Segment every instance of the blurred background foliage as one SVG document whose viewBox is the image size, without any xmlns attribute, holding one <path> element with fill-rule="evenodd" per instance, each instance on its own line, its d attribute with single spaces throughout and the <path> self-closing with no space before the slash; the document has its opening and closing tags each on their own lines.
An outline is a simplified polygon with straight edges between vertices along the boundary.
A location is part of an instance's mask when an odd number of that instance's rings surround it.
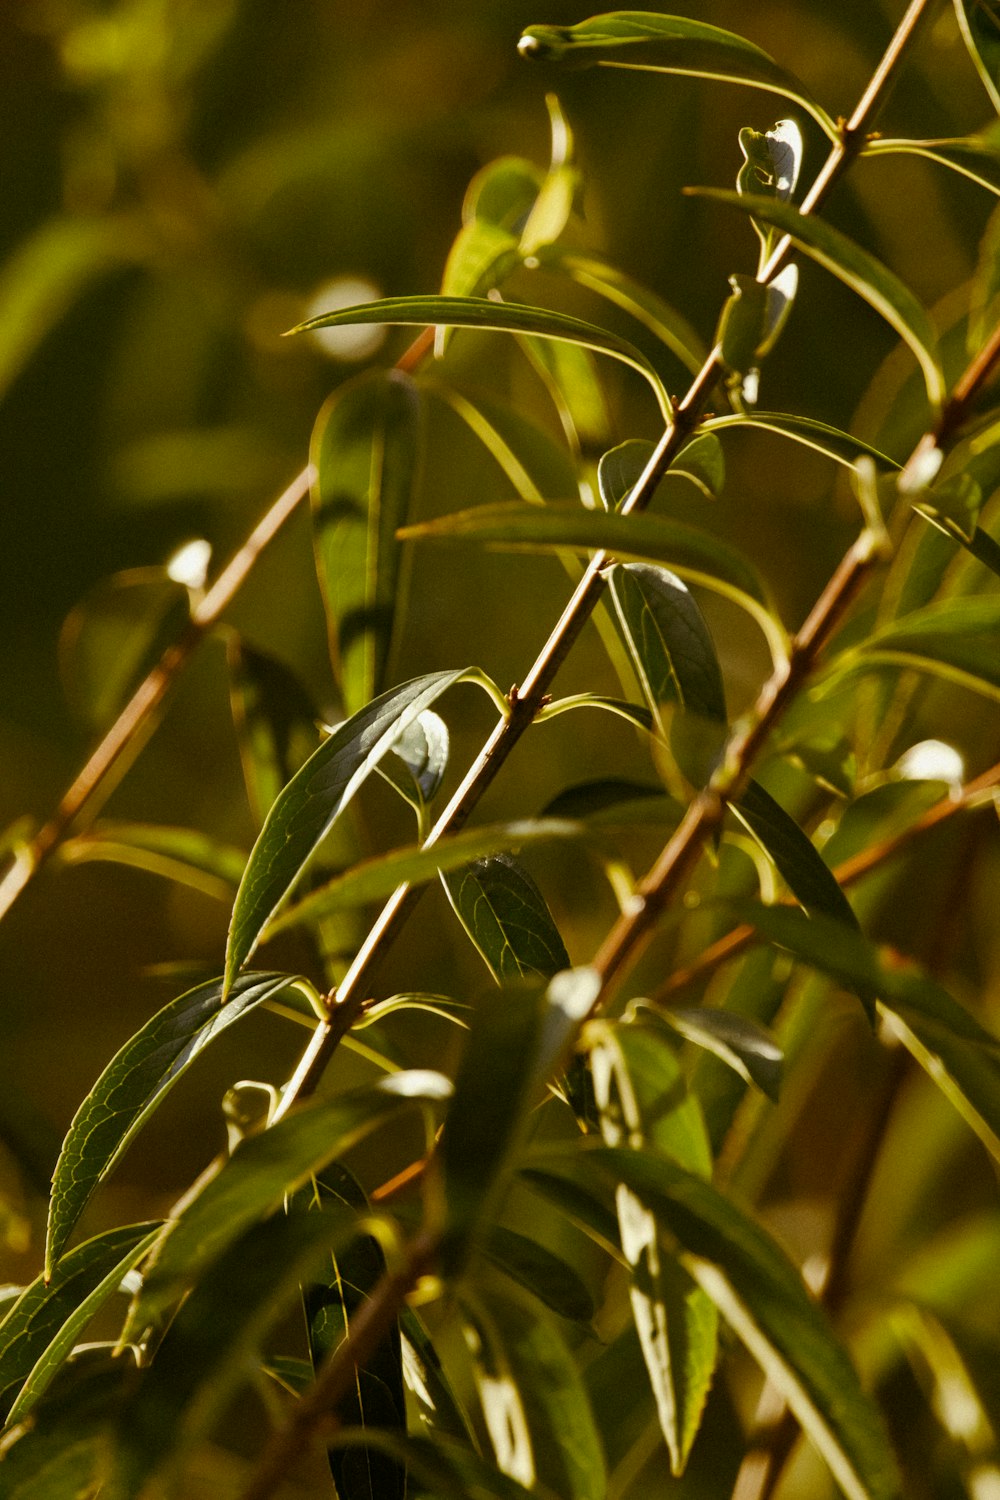
<svg viewBox="0 0 1000 1500">
<path fill-rule="evenodd" d="M 607 71 L 555 72 L 517 57 L 517 36 L 530 22 L 575 23 L 591 12 L 576 0 L 364 0 L 104 0 L 9 0 L 0 10 L 0 662 L 0 824 L 46 815 L 117 706 L 131 651 L 171 638 L 186 595 L 163 571 L 183 543 L 206 538 L 217 569 L 305 459 L 316 414 L 331 391 L 370 360 L 391 363 L 409 342 L 403 329 L 349 354 L 283 331 L 334 301 L 437 291 L 473 173 L 501 154 L 548 161 L 547 89 L 556 91 L 577 138 L 584 181 L 576 236 L 669 299 L 709 342 L 733 271 L 752 272 L 757 249 L 750 228 L 720 207 L 680 196 L 684 184 L 733 185 L 739 127 L 770 128 L 782 101 L 728 86 Z M 0 1132 L 12 1147 L 5 1184 L 32 1222 L 56 1148 L 77 1102 L 118 1045 L 174 993 L 220 970 L 229 908 L 211 896 L 123 866 L 86 864 L 44 872 L 0 929 Z M 807 450 L 756 434 L 727 439 L 728 484 L 712 510 L 692 490 L 670 503 L 744 547 L 769 579 L 787 624 L 798 623 L 858 523 L 848 485 Z M 557 561 L 428 549 L 416 551 L 394 676 L 478 662 L 504 687 L 522 676 L 568 591 Z M 892 402 L 913 368 L 874 313 L 817 269 L 805 265 L 793 322 L 765 370 L 761 404 L 838 424 L 904 458 L 919 428 L 919 410 L 900 421 Z M 993 200 L 979 188 L 918 158 L 861 161 L 831 199 L 828 216 L 892 264 L 948 328 L 957 316 Z M 201 648 L 157 733 L 106 808 L 109 816 L 190 827 L 245 850 L 256 833 L 240 770 L 222 639 Z M 102 1202 L 109 1223 L 157 1213 L 222 1141 L 220 1094 L 239 1073 L 280 1080 L 292 1061 L 296 1031 L 262 1015 L 185 1081 L 136 1146 Z M 896 0 L 715 1 L 669 8 L 749 35 L 801 77 L 833 113 L 849 112 L 898 16 Z M 228 616 L 246 641 L 294 668 L 326 721 L 339 715 L 304 510 L 271 547 Z M 647 754 L 624 723 L 594 715 L 560 718 L 544 729 L 544 754 L 523 747 L 485 802 L 482 818 L 535 813 L 572 778 L 649 774 Z M 882 116 L 885 134 L 960 135 L 980 128 L 989 110 L 947 7 L 942 7 Z M 512 496 L 508 480 L 441 402 L 431 406 L 421 515 Z M 452 377 L 516 407 L 558 441 L 559 417 L 531 365 L 499 335 L 456 334 L 447 354 Z M 382 974 L 385 993 L 413 982 L 454 994 L 482 981 L 475 953 L 441 942 L 444 898 L 432 891 Z M 557 852 L 528 860 L 546 889 L 574 961 L 584 961 L 614 913 L 597 871 Z M 635 339 L 680 393 L 684 370 L 624 314 L 540 273 L 519 273 L 511 294 L 590 317 Z M 656 435 L 656 408 L 633 374 L 603 367 L 608 410 L 596 415 L 589 457 L 628 437 Z M 735 711 L 747 702 L 766 666 L 743 621 L 708 603 Z M 453 720 L 453 766 L 466 764 L 493 721 L 488 703 L 467 689 Z M 563 670 L 560 691 L 616 688 L 593 631 Z M 384 791 L 362 798 L 361 815 L 376 848 L 412 837 L 403 812 Z M 843 1108 L 843 1095 L 810 1100 L 814 1119 L 788 1168 L 789 1192 Z M 954 730 L 976 769 L 996 758 L 972 709 Z M 925 857 L 927 902 L 960 851 L 951 832 Z M 38 1252 L 12 1233 L 7 1274 L 14 1280 Z M 806 173 L 822 160 L 819 133 L 807 123 Z M 658 844 L 655 830 L 636 836 L 637 869 Z M 289 968 L 310 962 L 291 942 L 274 959 Z M 989 912 L 977 914 L 985 963 Z"/>
</svg>

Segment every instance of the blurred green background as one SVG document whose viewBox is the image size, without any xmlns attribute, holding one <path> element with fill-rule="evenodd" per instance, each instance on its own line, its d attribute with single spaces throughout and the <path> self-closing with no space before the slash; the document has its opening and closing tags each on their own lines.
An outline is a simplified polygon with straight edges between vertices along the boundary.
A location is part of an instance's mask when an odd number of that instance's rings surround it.
<svg viewBox="0 0 1000 1500">
<path fill-rule="evenodd" d="M 781 100 L 732 87 L 612 71 L 558 72 L 518 58 L 517 37 L 530 22 L 575 23 L 591 12 L 575 0 L 285 0 L 9 0 L 0 10 L 0 824 L 48 813 L 108 718 L 99 694 L 121 662 L 121 638 L 87 633 L 111 574 L 146 569 L 113 594 L 126 616 L 182 543 L 207 538 L 217 569 L 305 460 L 314 416 L 332 389 L 362 366 L 282 331 L 329 303 L 331 282 L 360 277 L 364 296 L 435 292 L 472 174 L 502 153 L 548 159 L 547 91 L 556 90 L 577 138 L 585 185 L 579 236 L 675 304 L 710 342 L 731 272 L 754 270 L 755 239 L 737 215 L 679 195 L 685 183 L 733 186 L 739 127 L 769 128 L 787 109 Z M 133 869 L 91 864 L 43 873 L 0 929 L 0 1114 L 41 1187 L 52 1150 L 86 1088 L 124 1038 L 190 979 L 220 972 L 228 912 L 222 903 Z M 504 687 L 524 674 L 568 591 L 556 562 L 427 550 L 417 552 L 397 676 L 477 661 Z M 770 580 L 787 624 L 799 620 L 857 524 L 854 500 L 824 462 L 757 436 L 727 443 L 728 488 L 709 514 L 693 494 L 676 507 L 746 548 Z M 794 319 L 765 372 L 761 403 L 850 427 L 904 457 L 913 431 L 893 418 L 893 397 L 914 367 L 873 313 L 818 271 L 806 266 Z M 209 641 L 185 677 L 162 726 L 107 807 L 115 817 L 194 827 L 246 849 L 254 835 L 232 730 L 223 645 Z M 992 203 L 979 188 L 914 158 L 862 163 L 831 200 L 829 215 L 892 264 L 949 327 Z M 299 1036 L 263 1015 L 184 1084 L 136 1146 L 104 1202 L 108 1218 L 155 1213 L 222 1142 L 218 1099 L 235 1076 L 283 1077 Z M 899 0 L 701 2 L 671 9 L 746 33 L 808 82 L 832 113 L 849 112 L 903 7 Z M 228 617 L 250 642 L 294 666 L 327 719 L 338 713 L 304 512 L 269 551 Z M 538 758 L 522 748 L 484 807 L 484 817 L 535 812 L 568 781 L 598 774 L 649 775 L 645 756 L 624 724 L 556 721 Z M 959 41 L 950 7 L 942 7 L 882 120 L 887 134 L 956 135 L 982 126 L 988 105 Z M 433 409 L 421 510 L 428 515 L 511 494 L 498 469 L 440 405 Z M 448 356 L 455 377 L 512 402 L 555 435 L 559 424 L 541 384 L 499 337 L 463 335 Z M 383 988 L 481 983 L 475 954 L 454 956 L 441 938 L 444 903 L 435 891 L 387 966 Z M 584 960 L 612 914 L 608 896 L 574 858 L 534 859 L 574 959 Z M 680 393 L 683 371 L 627 317 L 541 277 L 521 276 L 516 295 L 577 311 L 635 338 Z M 608 443 L 656 434 L 654 407 L 633 375 L 607 370 Z M 734 708 L 745 703 L 765 668 L 759 643 L 721 609 L 714 615 Z M 492 721 L 489 706 L 466 688 L 453 723 L 456 765 L 468 760 Z M 615 687 L 595 639 L 582 642 L 559 682 L 562 691 Z M 401 811 L 375 795 L 363 810 L 376 846 L 412 837 Z M 33 1218 L 32 1187 L 8 1164 L 8 1186 Z M 395 330 L 369 359 L 391 363 L 409 340 Z M 807 123 L 806 175 L 822 161 L 822 139 Z M 307 962 L 292 944 L 275 961 Z"/>
</svg>

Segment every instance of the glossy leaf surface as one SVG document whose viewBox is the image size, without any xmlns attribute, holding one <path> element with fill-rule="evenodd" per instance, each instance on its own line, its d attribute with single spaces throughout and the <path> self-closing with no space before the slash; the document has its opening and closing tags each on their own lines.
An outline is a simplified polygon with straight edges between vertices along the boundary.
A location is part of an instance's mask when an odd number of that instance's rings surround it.
<svg viewBox="0 0 1000 1500">
<path fill-rule="evenodd" d="M 454 911 L 498 982 L 536 975 L 547 977 L 569 966 L 568 955 L 542 894 L 528 872 L 510 855 L 499 854 L 480 859 L 459 870 L 442 873 L 442 880 Z"/>
<path fill-rule="evenodd" d="M 832 872 L 810 839 L 783 807 L 756 781 L 751 780 L 733 804 L 733 810 L 769 856 L 795 896 L 807 912 L 825 914 L 855 929 L 858 925 L 853 910 Z"/>
<path fill-rule="evenodd" d="M 783 1070 L 783 1054 L 780 1046 L 771 1031 L 752 1019 L 731 1011 L 709 1006 L 694 1008 L 674 1008 L 657 1011 L 658 1018 L 687 1041 L 712 1053 L 723 1061 L 747 1082 L 756 1085 L 773 1103 L 778 1101 Z"/>
<path fill-rule="evenodd" d="M 254 950 L 265 925 L 295 883 L 315 849 L 367 777 L 408 726 L 448 688 L 461 679 L 462 672 L 438 672 L 420 677 L 382 695 L 337 728 L 298 772 L 273 805 L 248 862 L 233 908 L 226 958 L 226 989 Z"/>
</svg>

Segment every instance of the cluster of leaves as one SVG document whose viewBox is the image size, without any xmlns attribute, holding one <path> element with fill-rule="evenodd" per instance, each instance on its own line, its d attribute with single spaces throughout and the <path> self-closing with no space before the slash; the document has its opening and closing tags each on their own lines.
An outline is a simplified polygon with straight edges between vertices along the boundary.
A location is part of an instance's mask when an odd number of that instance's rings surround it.
<svg viewBox="0 0 1000 1500">
<path fill-rule="evenodd" d="M 982 1493 L 1000 1480 L 989 1384 L 1000 1347 L 996 1318 L 969 1319 L 990 1281 L 1000 1238 L 996 1203 L 917 1228 L 919 1188 L 897 1210 L 898 1240 L 851 1279 L 876 1158 L 907 1125 L 908 1100 L 937 1090 L 991 1156 L 1000 1160 L 1000 1045 L 977 1012 L 940 983 L 941 949 L 903 923 L 905 954 L 875 941 L 888 887 L 869 879 L 850 903 L 843 885 L 884 867 L 924 830 L 990 803 L 1000 774 L 990 758 L 966 786 L 942 748 L 899 758 L 931 714 L 944 725 L 955 701 L 999 698 L 998 414 L 981 395 L 997 290 L 995 257 L 987 255 L 947 341 L 897 274 L 798 198 L 803 132 L 793 120 L 742 133 L 737 191 L 699 190 L 749 217 L 761 247 L 756 274 L 736 272 L 709 352 L 679 312 L 595 253 L 578 249 L 579 174 L 569 124 L 553 98 L 550 167 L 504 157 L 474 178 L 438 296 L 401 297 L 322 315 L 303 327 L 390 323 L 428 329 L 393 368 L 373 368 L 338 387 L 319 415 L 311 455 L 313 536 L 343 720 L 320 736 L 310 698 L 287 666 L 229 633 L 232 704 L 258 837 L 247 858 L 190 831 L 101 821 L 62 841 L 59 858 L 122 860 L 234 899 L 223 975 L 174 999 L 126 1043 L 85 1097 L 63 1143 L 52 1186 L 44 1269 L 30 1286 L 10 1290 L 0 1329 L 0 1496 L 133 1498 L 181 1489 L 248 1384 L 268 1419 L 270 1438 L 233 1462 L 232 1493 L 274 1494 L 306 1438 L 321 1438 L 340 1500 L 420 1494 L 602 1500 L 606 1496 L 730 1494 L 754 1444 L 766 1453 L 760 1490 L 886 1500 L 900 1493 Z M 546 654 L 530 676 L 546 690 L 506 693 L 468 662 L 393 683 L 393 642 L 405 629 L 405 541 L 556 553 L 590 604 L 622 689 L 551 697 Z M 758 567 L 712 528 L 671 514 L 673 493 L 722 494 L 729 433 L 756 430 L 813 450 L 850 475 L 861 512 L 849 583 L 838 572 L 819 606 L 825 630 L 788 632 Z M 226 1100 L 229 1146 L 161 1223 L 133 1224 L 72 1244 L 86 1206 L 169 1091 L 210 1042 L 262 1006 L 313 1036 L 288 1088 L 240 1083 Z M 795 310 L 790 245 L 837 277 L 885 319 L 915 358 L 921 381 L 902 388 L 915 458 L 804 416 L 757 407 L 762 367 Z M 755 44 L 700 21 L 625 11 L 523 36 L 525 56 L 725 80 L 778 95 L 820 128 L 841 167 L 858 154 L 917 153 L 998 193 L 1000 158 L 993 134 L 944 141 L 851 137 L 799 82 Z M 649 749 L 647 779 L 593 778 L 564 787 L 537 816 L 461 827 L 516 736 L 585 707 L 624 717 Z M 871 1082 L 833 1222 L 795 1227 L 786 1250 L 768 1218 L 766 1188 L 781 1168 L 781 1135 L 847 1034 Z M 443 996 L 420 988 L 370 1001 L 368 976 L 422 886 L 436 880 L 495 983 L 479 995 Z M 429 409 L 447 407 L 498 463 L 517 498 L 414 522 Z M 559 844 L 605 872 L 621 913 L 606 947 L 575 965 L 522 851 Z M 566 442 L 482 397 L 453 356 L 457 329 L 510 334 L 554 399 Z M 435 824 L 431 813 L 452 773 L 447 713 L 460 684 L 484 689 L 501 714 L 492 742 Z M 731 671 L 710 627 L 713 596 L 764 639 L 773 670 L 756 705 L 733 723 Z M 658 357 L 598 323 L 506 295 L 542 271 L 622 310 L 659 343 Z M 607 357 L 634 370 L 652 389 L 666 436 L 606 445 Z M 413 812 L 415 841 L 389 850 L 366 848 L 357 799 L 377 779 Z M 956 19 L 993 103 L 1000 107 L 1000 46 L 991 7 L 955 0 Z M 404 1016 L 465 1032 L 455 1076 L 413 1063 Z M 359 1050 L 381 1076 L 355 1089 L 315 1089 L 335 1041 Z M 754 1427 L 748 1356 L 769 1387 L 761 1406 L 807 1437 L 786 1473 L 781 1441 Z M 249 969 L 257 948 L 288 930 L 306 933 L 309 974 Z M 158 582 L 128 678 L 162 639 L 179 594 Z M 646 879 L 632 867 L 627 834 L 637 824 L 666 836 L 665 855 Z M 81 1342 L 123 1288 L 131 1299 L 113 1340 Z M 705 392 L 677 407 L 662 372 L 680 362 Z M 618 956 L 656 939 L 649 960 L 623 993 Z M 546 650 L 560 658 L 587 614 L 577 602 Z M 401 1172 L 389 1148 L 354 1154 L 370 1138 L 409 1144 Z M 918 1424 L 902 1410 L 915 1379 L 926 1392 Z M 367 939 L 359 913 L 379 899 L 390 903 Z M 286 1316 L 298 1301 L 306 1314 L 301 1337 Z"/>
</svg>

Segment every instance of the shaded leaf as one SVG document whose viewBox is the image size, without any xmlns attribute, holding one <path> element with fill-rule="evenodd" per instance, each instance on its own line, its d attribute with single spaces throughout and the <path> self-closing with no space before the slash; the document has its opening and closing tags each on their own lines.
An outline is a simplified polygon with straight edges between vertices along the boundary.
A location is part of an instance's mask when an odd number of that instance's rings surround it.
<svg viewBox="0 0 1000 1500">
<path fill-rule="evenodd" d="M 860 439 L 822 422 L 792 414 L 753 410 L 709 418 L 704 424 L 706 431 L 712 434 L 734 427 L 758 427 L 789 438 L 815 450 L 853 470 L 860 455 L 867 454 L 882 468 L 891 469 L 898 467 L 888 456 Z"/>
<path fill-rule="evenodd" d="M 269 925 L 269 935 L 333 911 L 388 897 L 401 883 L 418 884 L 434 879 L 441 872 L 453 871 L 475 861 L 526 845 L 582 838 L 586 830 L 578 823 L 551 818 L 508 823 L 469 829 L 425 847 L 418 846 L 406 847 L 364 862 L 327 882 L 287 909 Z"/>
<path fill-rule="evenodd" d="M 408 727 L 393 746 L 391 757 L 398 758 L 406 768 L 423 804 L 430 804 L 438 793 L 448 762 L 450 744 L 448 728 L 443 719 L 432 710 L 425 710 Z"/>
<path fill-rule="evenodd" d="M 622 1183 L 651 1207 L 661 1228 L 671 1233 L 679 1243 L 681 1263 L 710 1297 L 778 1389 L 850 1500 L 893 1500 L 900 1492 L 895 1461 L 877 1407 L 863 1392 L 851 1362 L 792 1263 L 766 1233 L 707 1182 L 672 1161 L 650 1151 L 606 1147 L 533 1159 L 531 1182 L 544 1189 L 553 1178 L 571 1179 L 579 1190 L 589 1183 L 591 1192 L 602 1176 L 612 1187 Z"/>
<path fill-rule="evenodd" d="M 549 93 L 545 98 L 549 114 L 552 141 L 550 166 L 521 232 L 520 249 L 525 257 L 533 256 L 541 249 L 557 241 L 565 229 L 580 189 L 580 175 L 575 164 L 575 145 L 572 132 L 556 96 Z"/>
<path fill-rule="evenodd" d="M 850 675 L 865 671 L 910 668 L 935 675 L 993 699 L 1000 697 L 1000 651 L 997 646 L 1000 629 L 1000 600 L 986 596 L 978 598 L 952 598 L 928 605 L 875 630 L 862 645 L 847 650 L 831 662 L 826 673 L 816 683 L 822 693 L 830 692 Z"/>
<path fill-rule="evenodd" d="M 466 1332 L 485 1421 L 499 1470 L 530 1488 L 538 1482 L 562 1500 L 606 1500 L 607 1484 L 603 1451 L 584 1383 L 554 1321 L 546 1317 L 535 1302 L 508 1292 L 501 1296 L 491 1291 L 488 1301 L 463 1297 Z"/>
<path fill-rule="evenodd" d="M 982 0 L 953 0 L 960 30 L 969 52 L 995 109 L 1000 113 L 1000 29 L 994 7 Z"/>
<path fill-rule="evenodd" d="M 747 195 L 715 189 L 699 188 L 687 190 L 719 202 L 731 204 L 788 234 L 804 252 L 834 274 L 878 311 L 912 349 L 921 367 L 931 405 L 936 408 L 942 404 L 946 393 L 937 347 L 937 335 L 926 311 L 906 285 L 886 266 L 839 231 L 820 219 L 802 214 L 790 204 L 760 195 Z"/>
<path fill-rule="evenodd" d="M 595 1311 L 595 1301 L 591 1291 L 575 1269 L 563 1258 L 536 1241 L 498 1224 L 494 1224 L 482 1244 L 482 1253 L 492 1263 L 532 1294 L 551 1311 L 568 1320 L 588 1324 Z"/>
<path fill-rule="evenodd" d="M 450 1096 L 451 1084 L 440 1073 L 416 1070 L 396 1073 L 371 1085 L 330 1098 L 311 1099 L 263 1132 L 242 1140 L 229 1158 L 201 1177 L 197 1193 L 187 1195 L 165 1228 L 129 1316 L 127 1338 L 155 1324 L 169 1305 L 218 1261 L 247 1226 L 278 1207 L 288 1195 L 382 1123 L 416 1105 L 434 1104 Z"/>
<path fill-rule="evenodd" d="M 857 918 L 831 870 L 809 838 L 796 822 L 758 782 L 751 780 L 733 804 L 733 811 L 773 861 L 780 874 L 805 910 L 811 914 L 823 913 L 853 928 L 857 928 Z"/>
<path fill-rule="evenodd" d="M 994 193 L 1000 194 L 1000 151 L 995 140 L 987 135 L 957 138 L 920 140 L 875 136 L 866 143 L 863 155 L 898 154 L 914 154 L 939 163 L 976 182 Z"/>
<path fill-rule="evenodd" d="M 398 297 L 322 314 L 290 331 L 296 333 L 326 327 L 356 323 L 413 326 L 459 327 L 534 335 L 539 337 L 561 339 L 578 344 L 622 361 L 644 375 L 651 384 L 665 419 L 670 420 L 670 404 L 658 376 L 648 359 L 631 344 L 610 332 L 571 316 L 536 307 L 476 297 Z"/>
<path fill-rule="evenodd" d="M 691 373 L 698 374 L 709 353 L 704 342 L 687 320 L 663 299 L 602 258 L 549 247 L 539 257 L 545 268 L 563 272 L 579 284 L 595 292 L 628 313 L 657 337 Z"/>
<path fill-rule="evenodd" d="M 46 1249 L 46 1268 L 49 1273 L 97 1185 L 106 1177 L 138 1131 L 201 1051 L 226 1029 L 256 1007 L 296 985 L 295 976 L 273 973 L 243 975 L 232 987 L 227 1002 L 222 1001 L 222 980 L 215 980 L 188 991 L 163 1008 L 116 1054 L 81 1104 L 68 1130 L 53 1176 Z"/>
<path fill-rule="evenodd" d="M 233 634 L 227 644 L 231 704 L 249 802 L 257 823 L 261 824 L 281 790 L 317 747 L 319 738 L 317 709 L 294 673 L 279 660 L 248 645 L 245 641 Z"/>
<path fill-rule="evenodd" d="M 590 350 L 578 344 L 524 337 L 520 341 L 548 390 L 558 413 L 570 448 L 576 454 L 600 448 L 606 444 L 612 430 L 612 422 L 600 383 L 597 365 Z"/>
<path fill-rule="evenodd" d="M 702 1006 L 694 1008 L 675 1008 L 656 1011 L 657 1016 L 687 1041 L 710 1052 L 724 1062 L 747 1082 L 757 1086 L 773 1103 L 778 1101 L 783 1070 L 783 1052 L 772 1032 L 749 1017 L 715 1007 Z"/>
<path fill-rule="evenodd" d="M 113 1293 L 129 1265 L 133 1264 L 139 1245 L 144 1247 L 153 1225 L 145 1223 L 106 1231 L 70 1251 L 56 1265 L 48 1282 L 43 1275 L 26 1287 L 0 1323 L 0 1406 L 6 1416 L 21 1385 L 59 1336 L 65 1325 L 91 1297 L 93 1311 L 99 1303 L 96 1294 L 102 1292 L 101 1300 Z"/>
<path fill-rule="evenodd" d="M 687 74 L 726 81 L 781 94 L 807 110 L 831 139 L 837 141 L 836 125 L 799 82 L 760 48 L 742 37 L 710 25 L 680 17 L 635 11 L 620 11 L 594 17 L 570 27 L 532 26 L 522 34 L 518 51 L 530 58 L 544 61 L 639 68 L 659 72 Z"/>
<path fill-rule="evenodd" d="M 405 1383 L 418 1404 L 422 1422 L 430 1428 L 435 1438 L 444 1437 L 455 1438 L 474 1451 L 479 1447 L 467 1415 L 452 1387 L 432 1339 L 417 1313 L 405 1303 L 400 1312 L 401 1350 Z"/>
<path fill-rule="evenodd" d="M 284 789 L 272 807 L 248 861 L 234 905 L 227 948 L 226 989 L 258 944 L 266 923 L 298 879 L 311 856 L 365 779 L 418 715 L 463 676 L 461 671 L 426 674 L 382 695 L 337 728 Z"/>
<path fill-rule="evenodd" d="M 0 1490 L 5 1500 L 78 1500 L 96 1493 L 103 1475 L 98 1467 L 106 1446 L 109 1428 L 129 1389 L 136 1370 L 130 1358 L 112 1357 L 107 1349 L 82 1351 L 59 1371 L 58 1378 L 25 1424 L 5 1435 Z"/>
<path fill-rule="evenodd" d="M 395 614 L 399 606 L 401 553 L 395 533 L 406 519 L 419 474 L 421 455 L 421 413 L 418 387 L 400 370 L 368 371 L 339 387 L 321 410 L 312 437 L 311 456 L 317 475 L 312 491 L 314 544 L 322 594 L 327 612 L 332 653 L 346 711 L 349 715 L 369 702 L 383 688 Z"/>
<path fill-rule="evenodd" d="M 442 881 L 454 911 L 498 982 L 536 975 L 547 977 L 570 965 L 567 953 L 541 892 L 527 871 L 509 855 L 501 854 L 479 859 L 457 872 L 442 871 Z"/>
<path fill-rule="evenodd" d="M 665 569 L 637 563 L 614 566 L 608 575 L 612 596 L 643 692 L 654 711 L 671 702 L 698 716 L 721 723 L 726 723 L 726 704 L 721 672 L 713 643 L 702 615 L 690 592 L 677 577 Z"/>
<path fill-rule="evenodd" d="M 229 904 L 240 881 L 246 862 L 246 852 L 217 842 L 204 833 L 191 829 L 108 820 L 102 820 L 65 841 L 56 852 L 56 862 L 65 864 L 108 862 L 130 866 L 188 886 Z"/>
<path fill-rule="evenodd" d="M 536 1484 L 527 1489 L 476 1452 L 449 1439 L 416 1437 L 380 1432 L 368 1433 L 346 1430 L 335 1434 L 334 1442 L 340 1446 L 360 1442 L 371 1443 L 408 1466 L 411 1491 L 432 1500 L 524 1500 L 553 1500 L 551 1492 Z"/>
<path fill-rule="evenodd" d="M 659 821 L 671 825 L 679 821 L 683 811 L 682 805 L 671 798 L 659 787 L 618 778 L 605 778 L 575 785 L 558 794 L 543 811 L 543 816 L 575 818 L 605 824 Z"/>
</svg>

